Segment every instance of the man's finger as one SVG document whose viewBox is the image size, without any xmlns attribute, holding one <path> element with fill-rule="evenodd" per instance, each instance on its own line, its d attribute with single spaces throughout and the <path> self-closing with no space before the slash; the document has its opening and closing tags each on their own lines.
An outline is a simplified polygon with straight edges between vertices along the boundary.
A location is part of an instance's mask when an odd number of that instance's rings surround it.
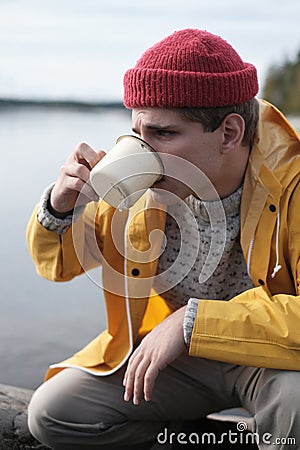
<svg viewBox="0 0 300 450">
<path fill-rule="evenodd" d="M 144 386 L 144 380 L 145 374 L 150 364 L 150 361 L 148 360 L 143 359 L 136 369 L 134 378 L 133 395 L 133 402 L 136 406 L 137 405 L 141 402 L 143 394 Z"/>
<path fill-rule="evenodd" d="M 160 371 L 155 364 L 150 364 L 144 376 L 144 381 L 143 379 L 144 385 L 144 397 L 145 401 L 151 401 L 152 397 L 152 395 L 155 383 Z"/>
<path fill-rule="evenodd" d="M 134 384 L 135 374 L 138 366 L 142 360 L 142 356 L 138 356 L 134 353 L 130 359 L 129 360 L 128 364 L 123 380 L 123 384 L 125 388 L 124 399 L 125 401 L 129 401 L 132 398 L 133 394 Z"/>
</svg>

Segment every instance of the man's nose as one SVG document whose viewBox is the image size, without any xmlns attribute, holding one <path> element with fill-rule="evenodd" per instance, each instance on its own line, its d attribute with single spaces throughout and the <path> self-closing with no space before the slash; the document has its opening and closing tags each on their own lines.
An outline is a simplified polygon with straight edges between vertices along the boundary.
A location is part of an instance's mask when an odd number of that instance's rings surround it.
<svg viewBox="0 0 300 450">
<path fill-rule="evenodd" d="M 151 137 L 149 136 L 150 135 L 144 132 L 142 130 L 140 134 L 141 139 L 148 143 L 150 146 L 151 144 Z"/>
</svg>

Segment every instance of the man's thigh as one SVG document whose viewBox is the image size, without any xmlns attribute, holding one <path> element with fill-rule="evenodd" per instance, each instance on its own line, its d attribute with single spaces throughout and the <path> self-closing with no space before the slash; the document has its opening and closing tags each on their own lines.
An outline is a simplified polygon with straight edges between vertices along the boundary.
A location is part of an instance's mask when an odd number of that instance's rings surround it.
<svg viewBox="0 0 300 450">
<path fill-rule="evenodd" d="M 113 374 L 103 377 L 95 376 L 78 369 L 65 369 L 42 385 L 34 395 L 33 401 L 37 401 L 45 406 L 49 415 L 65 422 L 82 423 L 100 423 L 109 424 L 120 423 L 126 421 L 163 421 L 194 420 L 205 416 L 210 412 L 229 407 L 237 406 L 239 400 L 232 395 L 231 388 L 228 393 L 225 388 L 224 377 L 224 363 L 184 355 L 160 373 L 155 384 L 152 401 L 148 402 L 142 401 L 140 405 L 136 406 L 131 402 L 124 402 L 124 389 L 122 384 L 125 367 Z"/>
</svg>

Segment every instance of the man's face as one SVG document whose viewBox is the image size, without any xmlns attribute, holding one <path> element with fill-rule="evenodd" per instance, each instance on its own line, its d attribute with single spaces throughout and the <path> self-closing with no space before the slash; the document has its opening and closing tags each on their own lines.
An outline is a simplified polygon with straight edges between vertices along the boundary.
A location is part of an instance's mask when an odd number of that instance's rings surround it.
<svg viewBox="0 0 300 450">
<path fill-rule="evenodd" d="M 213 132 L 204 132 L 203 127 L 199 122 L 192 122 L 184 119 L 178 111 L 170 109 L 156 108 L 137 108 L 132 111 L 133 132 L 147 142 L 161 155 L 166 171 L 166 176 L 154 184 L 152 190 L 157 201 L 168 202 L 163 191 L 171 192 L 183 200 L 193 192 L 197 194 L 202 198 L 210 198 L 206 184 L 208 179 L 216 187 L 221 176 L 222 160 L 220 149 L 221 133 L 219 129 Z M 196 192 L 191 186 L 197 187 Z M 203 178 L 202 172 L 207 176 Z"/>
</svg>

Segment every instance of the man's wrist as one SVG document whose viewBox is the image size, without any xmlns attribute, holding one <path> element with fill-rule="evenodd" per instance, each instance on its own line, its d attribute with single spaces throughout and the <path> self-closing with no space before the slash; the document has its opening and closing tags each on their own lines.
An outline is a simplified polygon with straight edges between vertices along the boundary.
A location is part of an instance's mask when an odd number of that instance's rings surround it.
<svg viewBox="0 0 300 450">
<path fill-rule="evenodd" d="M 69 212 L 64 218 L 60 218 L 55 216 L 51 210 L 51 205 L 49 211 L 49 208 L 51 192 L 55 184 L 53 182 L 50 186 L 45 189 L 43 193 L 40 201 L 40 205 L 37 214 L 37 218 L 41 225 L 48 230 L 53 231 L 57 234 L 61 235 L 65 233 L 69 229 L 73 222 L 77 220 L 83 212 L 85 208 L 85 206 L 78 207 L 74 209 L 74 211 Z"/>
<path fill-rule="evenodd" d="M 48 210 L 50 214 L 59 219 L 64 219 L 68 216 L 72 216 L 74 211 L 74 209 L 71 210 L 63 213 L 59 212 L 52 207 L 51 200 L 51 192 L 50 194 L 47 203 L 47 210 Z"/>
</svg>

